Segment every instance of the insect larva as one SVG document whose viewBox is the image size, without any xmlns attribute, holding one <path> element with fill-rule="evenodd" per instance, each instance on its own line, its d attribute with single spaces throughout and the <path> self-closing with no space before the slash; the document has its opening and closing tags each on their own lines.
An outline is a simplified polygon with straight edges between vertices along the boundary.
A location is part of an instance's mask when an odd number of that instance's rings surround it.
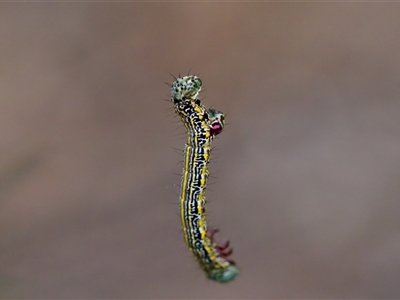
<svg viewBox="0 0 400 300">
<path fill-rule="evenodd" d="M 187 131 L 188 136 L 184 151 L 184 164 L 180 200 L 180 213 L 185 241 L 190 250 L 201 267 L 210 279 L 224 283 L 233 280 L 239 272 L 233 260 L 228 258 L 232 252 L 228 241 L 224 243 L 216 243 L 214 237 L 217 229 L 207 229 L 205 210 L 205 190 L 209 173 L 208 166 L 211 150 L 211 142 L 214 137 L 222 132 L 225 122 L 225 117 L 223 113 L 217 110 L 204 107 L 198 97 L 202 84 L 201 80 L 196 76 L 186 76 L 181 78 L 177 78 L 172 85 L 171 92 L 172 100 L 176 112 L 180 117 Z"/>
</svg>

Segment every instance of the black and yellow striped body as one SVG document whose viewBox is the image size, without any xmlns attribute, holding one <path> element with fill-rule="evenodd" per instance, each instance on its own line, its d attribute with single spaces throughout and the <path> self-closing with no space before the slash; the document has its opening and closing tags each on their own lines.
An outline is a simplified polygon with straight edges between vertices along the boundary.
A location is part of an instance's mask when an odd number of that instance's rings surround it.
<svg viewBox="0 0 400 300">
<path fill-rule="evenodd" d="M 213 240 L 208 236 L 206 219 L 205 214 L 205 202 L 206 204 L 205 192 L 209 173 L 208 166 L 211 150 L 211 142 L 213 138 L 213 124 L 221 120 L 220 128 L 214 135 L 218 134 L 222 131 L 224 119 L 223 114 L 215 110 L 210 111 L 203 106 L 200 101 L 196 98 L 201 87 L 201 80 L 199 85 L 193 84 L 192 87 L 199 88 L 197 92 L 182 88 L 187 94 L 183 96 L 176 88 L 172 93 L 175 111 L 180 117 L 187 131 L 188 136 L 184 151 L 184 163 L 180 201 L 180 216 L 184 234 L 185 242 L 202 268 L 207 274 L 209 278 L 221 282 L 227 282 L 233 279 L 237 275 L 238 271 L 236 267 L 231 262 L 220 255 Z M 183 78 L 179 78 L 175 83 Z M 187 97 L 189 94 L 191 98 Z"/>
</svg>

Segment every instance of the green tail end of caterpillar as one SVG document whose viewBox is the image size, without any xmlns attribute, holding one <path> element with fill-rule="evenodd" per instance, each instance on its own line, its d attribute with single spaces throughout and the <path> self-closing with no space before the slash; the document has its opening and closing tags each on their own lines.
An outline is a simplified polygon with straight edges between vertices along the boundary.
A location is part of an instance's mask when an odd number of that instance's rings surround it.
<svg viewBox="0 0 400 300">
<path fill-rule="evenodd" d="M 221 283 L 226 283 L 232 281 L 239 273 L 239 272 L 238 268 L 232 265 L 231 265 L 225 269 L 215 269 L 208 273 L 208 278 L 212 280 L 214 280 Z"/>
</svg>

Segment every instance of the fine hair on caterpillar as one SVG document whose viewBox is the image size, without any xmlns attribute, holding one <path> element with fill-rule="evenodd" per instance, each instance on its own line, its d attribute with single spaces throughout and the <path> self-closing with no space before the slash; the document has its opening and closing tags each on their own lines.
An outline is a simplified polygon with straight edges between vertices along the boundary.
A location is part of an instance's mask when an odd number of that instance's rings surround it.
<svg viewBox="0 0 400 300">
<path fill-rule="evenodd" d="M 187 141 L 184 148 L 183 172 L 181 182 L 180 205 L 180 215 L 185 241 L 192 254 L 209 279 L 224 283 L 231 281 L 236 277 L 239 271 L 234 262 L 228 257 L 232 254 L 232 250 L 229 246 L 229 241 L 222 243 L 216 243 L 215 236 L 219 229 L 207 228 L 205 209 L 205 192 L 209 175 L 209 166 L 212 140 L 223 131 L 225 124 L 225 114 L 213 108 L 206 108 L 198 97 L 202 87 L 202 81 L 198 76 L 189 75 L 176 78 L 171 87 L 171 98 L 175 112 L 180 118 L 186 130 L 187 136 Z"/>
</svg>

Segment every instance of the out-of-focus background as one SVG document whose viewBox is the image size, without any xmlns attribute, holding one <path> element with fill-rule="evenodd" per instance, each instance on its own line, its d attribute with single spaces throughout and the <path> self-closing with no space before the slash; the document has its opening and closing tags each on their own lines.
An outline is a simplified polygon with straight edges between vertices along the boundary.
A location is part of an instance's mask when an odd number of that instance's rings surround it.
<svg viewBox="0 0 400 300">
<path fill-rule="evenodd" d="M 396 3 L 35 3 L 2 3 L 0 7 L 1 64 L 0 85 L 0 298 L 400 298 L 400 83 L 400 6 Z M 200 75 L 206 90 L 201 95 L 204 104 L 226 112 L 228 125 L 215 143 L 207 208 L 209 225 L 220 227 L 219 240 L 230 239 L 234 250 L 233 256 L 242 273 L 227 286 L 208 281 L 185 247 L 180 227 L 178 202 L 184 130 L 171 108 L 168 85 L 174 79 L 170 75 L 186 74 L 189 70 Z"/>
</svg>

